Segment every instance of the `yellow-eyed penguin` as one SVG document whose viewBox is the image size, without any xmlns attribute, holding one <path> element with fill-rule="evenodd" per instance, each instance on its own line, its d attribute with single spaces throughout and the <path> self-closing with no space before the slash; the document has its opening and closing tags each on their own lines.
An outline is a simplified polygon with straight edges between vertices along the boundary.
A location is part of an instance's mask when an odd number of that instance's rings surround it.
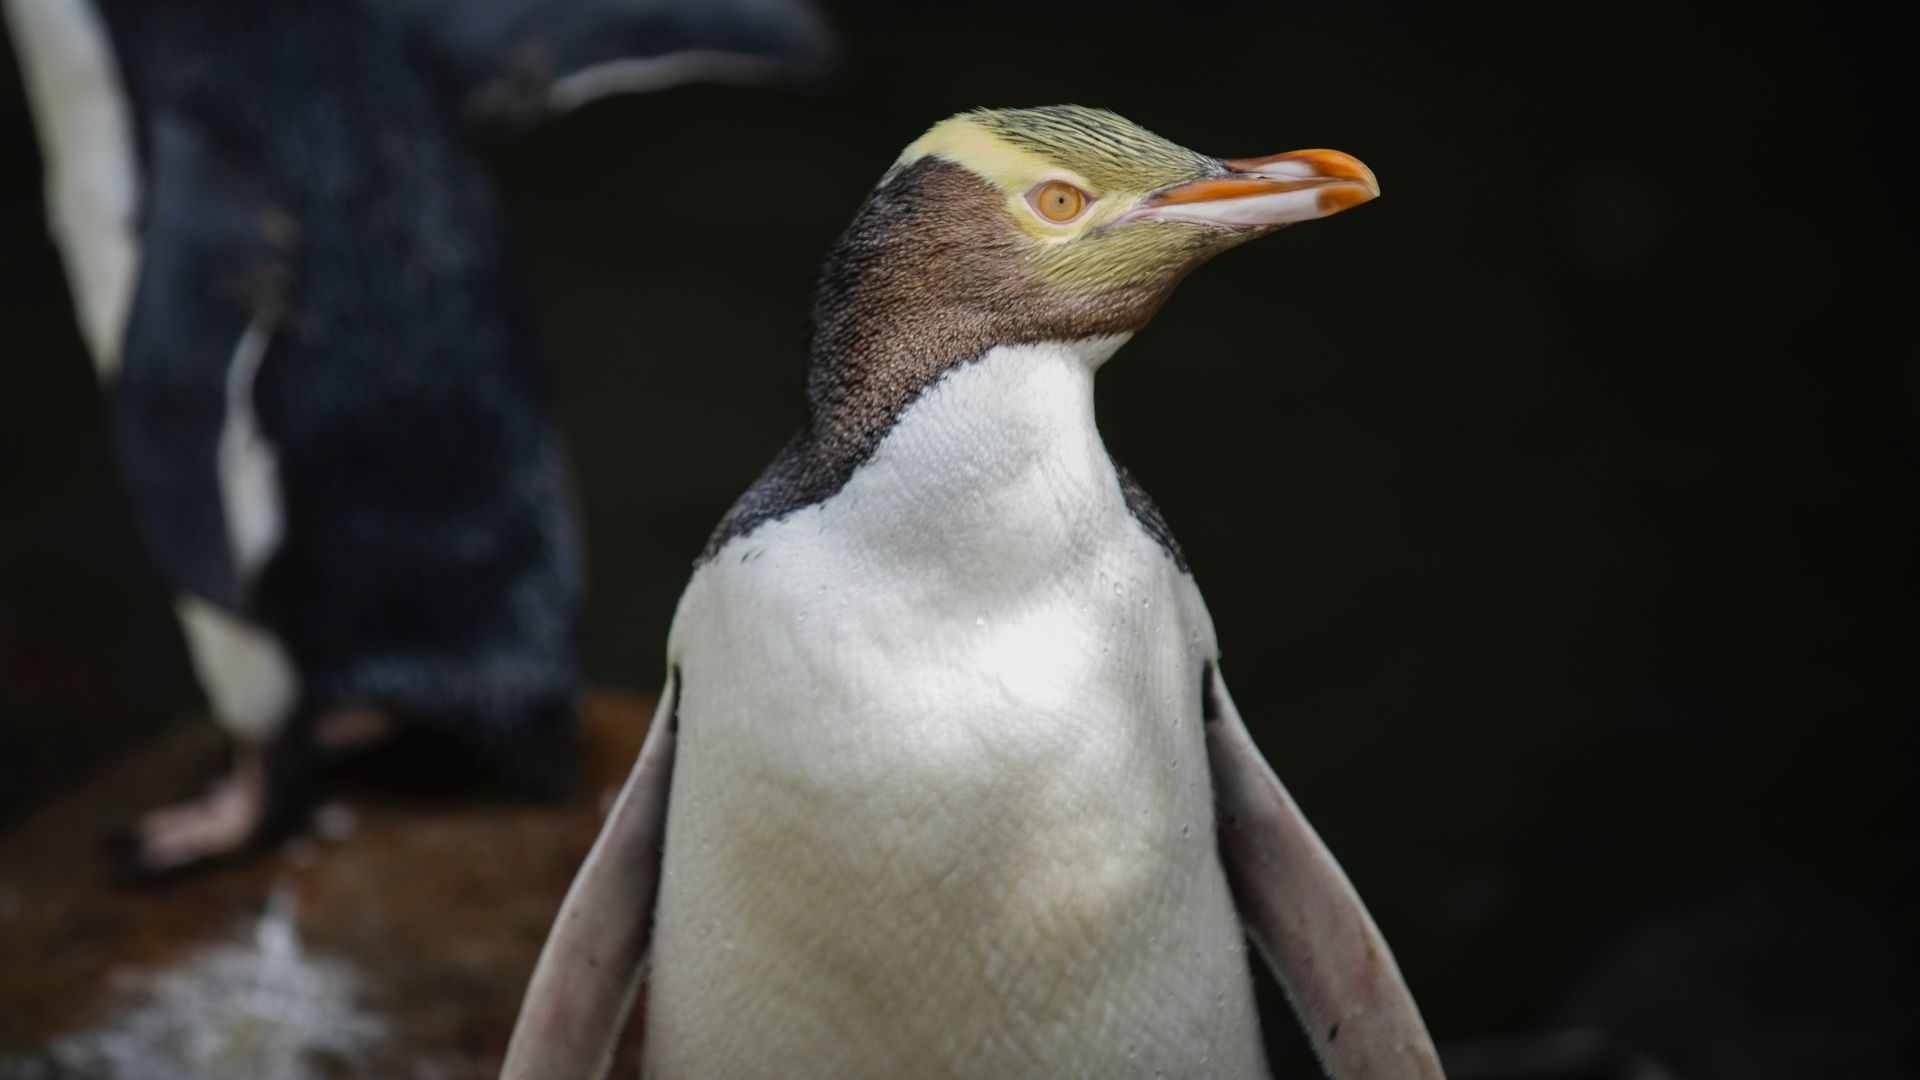
<svg viewBox="0 0 1920 1080">
<path fill-rule="evenodd" d="M 1440 1077 L 1432 1042 L 1387 947 L 1354 890 L 1254 746 L 1226 690 L 1209 613 L 1160 514 L 1103 447 L 1092 410 L 1094 374 L 1199 262 L 1251 238 L 1373 199 L 1380 189 L 1365 165 L 1333 150 L 1224 161 L 1186 150 L 1104 110 L 1055 107 L 967 112 L 933 127 L 884 176 L 828 258 L 815 303 L 808 424 L 722 522 L 700 559 L 673 621 L 663 702 L 632 774 L 561 910 L 529 988 L 503 1076 L 552 1080 L 601 1074 L 647 964 L 646 1063 L 657 1077 L 1251 1077 L 1266 1073 L 1245 946 L 1250 935 L 1279 977 L 1323 1062 L 1338 1079 Z"/>
</svg>

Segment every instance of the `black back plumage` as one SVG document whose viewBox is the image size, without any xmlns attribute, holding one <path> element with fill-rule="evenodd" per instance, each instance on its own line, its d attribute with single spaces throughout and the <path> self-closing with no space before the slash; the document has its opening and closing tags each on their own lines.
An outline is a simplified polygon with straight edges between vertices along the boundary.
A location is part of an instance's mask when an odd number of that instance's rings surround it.
<svg viewBox="0 0 1920 1080">
<path fill-rule="evenodd" d="M 104 0 L 102 5 L 134 107 L 143 171 L 142 269 L 113 400 L 116 438 L 140 528 L 165 571 L 185 588 L 242 611 L 269 628 L 290 650 L 310 702 L 377 701 L 410 718 L 452 723 L 486 743 L 512 744 L 516 727 L 566 712 L 576 689 L 576 616 L 583 574 L 569 485 L 524 288 L 513 268 L 502 210 L 473 151 L 462 142 L 444 90 L 423 77 L 398 27 L 351 2 L 316 0 Z M 262 430 L 277 452 L 285 512 L 284 539 L 256 582 L 241 581 L 227 540 L 213 455 L 225 409 L 225 374 L 243 331 L 257 319 L 273 335 L 253 391 Z"/>
</svg>

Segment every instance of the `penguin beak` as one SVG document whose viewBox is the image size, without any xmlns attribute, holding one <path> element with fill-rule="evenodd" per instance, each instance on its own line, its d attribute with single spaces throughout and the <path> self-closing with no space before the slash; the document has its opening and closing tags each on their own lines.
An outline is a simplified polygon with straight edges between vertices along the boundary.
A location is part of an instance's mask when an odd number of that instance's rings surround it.
<svg viewBox="0 0 1920 1080">
<path fill-rule="evenodd" d="M 1319 149 L 1293 152 L 1257 158 L 1229 159 L 1221 162 L 1231 175 L 1190 181 L 1156 191 L 1125 216 L 1129 219 L 1155 219 L 1198 222 L 1245 229 L 1265 229 L 1326 217 L 1378 197 L 1381 189 L 1371 170 L 1356 158 L 1338 151 Z"/>
</svg>

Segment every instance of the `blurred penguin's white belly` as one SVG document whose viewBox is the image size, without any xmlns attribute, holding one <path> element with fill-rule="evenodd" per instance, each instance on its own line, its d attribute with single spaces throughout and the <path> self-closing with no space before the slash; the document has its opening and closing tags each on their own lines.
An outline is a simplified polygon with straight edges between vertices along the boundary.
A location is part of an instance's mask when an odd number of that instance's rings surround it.
<svg viewBox="0 0 1920 1080">
<path fill-rule="evenodd" d="M 679 675 L 679 733 L 646 1023 L 650 1070 L 657 1076 L 1251 1076 L 1263 1071 L 1243 938 L 1214 848 L 1211 796 L 1200 716 L 1200 677 L 1213 635 L 1192 583 L 1130 517 L 1097 436 L 1068 443 L 1058 462 L 1011 445 L 980 506 L 944 513 L 918 478 L 948 416 L 978 415 L 995 372 L 986 360 L 937 384 L 838 495 L 732 541 L 698 570 L 677 615 L 672 653 Z M 1039 400 L 1078 392 L 1069 369 L 1027 364 L 1019 390 Z"/>
<path fill-rule="evenodd" d="M 47 172 L 46 200 L 49 229 L 60 248 L 83 334 L 100 377 L 107 381 L 118 373 L 120 340 L 131 306 L 139 264 L 140 175 L 131 112 L 109 32 L 92 0 L 0 0 L 0 10 L 11 34 Z"/>
</svg>

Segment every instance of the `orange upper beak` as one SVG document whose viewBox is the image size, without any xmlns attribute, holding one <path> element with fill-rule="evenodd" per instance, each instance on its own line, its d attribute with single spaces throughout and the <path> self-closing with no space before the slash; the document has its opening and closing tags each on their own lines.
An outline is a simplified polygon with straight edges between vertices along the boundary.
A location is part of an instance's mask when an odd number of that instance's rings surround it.
<svg viewBox="0 0 1920 1080">
<path fill-rule="evenodd" d="M 1192 181 L 1161 190 L 1147 197 L 1128 217 L 1192 221 L 1244 228 L 1267 228 L 1325 217 L 1379 197 L 1380 187 L 1371 170 L 1354 157 L 1338 151 L 1319 149 L 1290 152 L 1266 157 L 1224 160 L 1222 164 L 1234 175 Z"/>
</svg>

